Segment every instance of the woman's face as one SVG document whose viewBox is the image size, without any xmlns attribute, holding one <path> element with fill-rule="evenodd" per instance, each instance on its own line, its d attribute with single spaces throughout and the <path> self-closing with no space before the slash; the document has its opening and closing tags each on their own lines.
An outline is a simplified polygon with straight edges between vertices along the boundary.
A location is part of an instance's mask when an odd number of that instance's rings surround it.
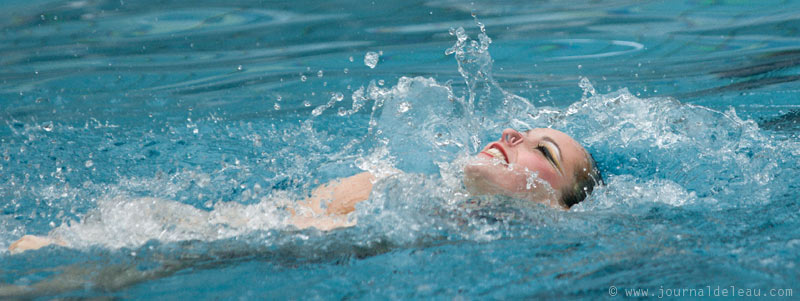
<svg viewBox="0 0 800 301">
<path fill-rule="evenodd" d="M 500 194 L 518 198 L 530 199 L 539 202 L 549 202 L 553 205 L 557 205 L 563 188 L 574 184 L 576 171 L 587 164 L 586 154 L 582 146 L 569 136 L 562 132 L 546 128 L 538 128 L 521 133 L 512 129 L 505 129 L 498 141 L 490 143 L 469 163 L 465 167 L 465 184 L 470 192 L 476 194 Z"/>
</svg>

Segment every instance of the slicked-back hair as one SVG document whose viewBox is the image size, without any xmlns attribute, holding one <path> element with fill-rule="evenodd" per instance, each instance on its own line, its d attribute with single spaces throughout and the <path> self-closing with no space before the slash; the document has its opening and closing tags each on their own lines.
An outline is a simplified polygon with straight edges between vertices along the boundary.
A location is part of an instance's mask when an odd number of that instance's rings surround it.
<svg viewBox="0 0 800 301">
<path fill-rule="evenodd" d="M 575 175 L 575 183 L 570 187 L 566 187 L 562 192 L 562 202 L 568 209 L 584 200 L 587 196 L 591 194 L 596 185 L 603 185 L 604 183 L 602 175 L 596 165 L 596 162 L 592 156 L 588 151 L 585 151 L 586 157 L 586 166 L 579 168 Z"/>
</svg>

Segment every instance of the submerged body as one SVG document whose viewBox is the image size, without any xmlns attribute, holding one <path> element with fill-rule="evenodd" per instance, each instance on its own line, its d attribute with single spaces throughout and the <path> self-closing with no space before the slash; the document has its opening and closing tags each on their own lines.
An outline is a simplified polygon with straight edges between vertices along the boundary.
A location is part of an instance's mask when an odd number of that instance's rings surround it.
<svg viewBox="0 0 800 301">
<path fill-rule="evenodd" d="M 556 208 L 567 209 L 574 204 L 569 200 L 576 195 L 582 195 L 581 200 L 593 189 L 594 185 L 602 181 L 591 157 L 580 144 L 563 132 L 547 128 L 530 130 L 522 133 L 512 129 L 504 130 L 499 140 L 488 144 L 464 166 L 464 185 L 472 195 L 501 195 L 543 204 Z M 310 197 L 287 208 L 290 214 L 285 222 L 300 229 L 313 228 L 326 231 L 338 228 L 354 226 L 357 222 L 352 214 L 357 204 L 369 199 L 374 183 L 381 178 L 366 171 L 353 176 L 332 181 L 313 190 Z M 183 216 L 174 217 L 178 226 L 194 232 L 201 232 L 207 224 L 243 225 L 249 223 L 240 216 L 227 214 L 230 210 L 252 211 L 251 206 L 237 204 L 216 208 L 210 213 L 182 203 L 150 198 L 142 198 L 131 201 L 119 201 L 131 203 L 146 202 L 168 204 L 169 212 L 184 212 Z M 39 248 L 52 244 L 69 245 L 54 233 L 49 237 L 27 235 L 12 244 L 8 249 L 13 253 Z"/>
</svg>

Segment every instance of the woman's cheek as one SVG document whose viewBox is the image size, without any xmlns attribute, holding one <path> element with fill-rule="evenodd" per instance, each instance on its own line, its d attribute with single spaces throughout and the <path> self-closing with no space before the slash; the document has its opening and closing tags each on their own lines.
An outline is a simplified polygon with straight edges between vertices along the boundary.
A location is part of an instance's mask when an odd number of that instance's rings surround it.
<svg viewBox="0 0 800 301">
<path fill-rule="evenodd" d="M 538 178 L 545 181 L 552 187 L 556 187 L 559 181 L 558 176 L 552 169 L 552 166 L 549 166 L 547 162 L 542 162 L 539 160 L 529 160 L 526 165 L 530 171 L 537 173 Z"/>
<path fill-rule="evenodd" d="M 557 177 L 554 173 L 547 171 L 540 173 L 540 178 L 550 184 L 551 187 L 556 187 L 558 183 L 558 181 Z"/>
</svg>

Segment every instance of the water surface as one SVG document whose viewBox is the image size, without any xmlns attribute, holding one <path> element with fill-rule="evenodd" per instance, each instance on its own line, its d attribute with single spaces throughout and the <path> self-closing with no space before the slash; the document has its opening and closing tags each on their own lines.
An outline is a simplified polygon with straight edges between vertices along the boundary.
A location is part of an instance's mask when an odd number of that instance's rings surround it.
<svg viewBox="0 0 800 301">
<path fill-rule="evenodd" d="M 145 1 L 5 1 L 0 24 L 0 250 L 25 234 L 58 234 L 74 248 L 52 247 L 16 255 L 0 251 L 0 295 L 75 297 L 112 296 L 127 298 L 180 297 L 263 298 L 473 298 L 608 297 L 612 285 L 625 295 L 625 289 L 697 289 L 735 286 L 768 295 L 771 289 L 792 289 L 800 279 L 796 266 L 800 252 L 798 205 L 800 58 L 800 3 L 791 1 L 531 2 L 473 3 L 466 1 L 377 2 Z M 564 212 L 494 197 L 485 208 L 473 208 L 459 180 L 463 161 L 506 128 L 554 127 L 573 136 L 593 153 L 608 183 L 584 203 Z M 358 226 L 333 232 L 299 231 L 286 224 L 284 206 L 307 195 L 317 184 L 365 170 L 380 171 L 393 166 L 406 172 L 378 183 L 370 200 L 357 207 Z"/>
</svg>

